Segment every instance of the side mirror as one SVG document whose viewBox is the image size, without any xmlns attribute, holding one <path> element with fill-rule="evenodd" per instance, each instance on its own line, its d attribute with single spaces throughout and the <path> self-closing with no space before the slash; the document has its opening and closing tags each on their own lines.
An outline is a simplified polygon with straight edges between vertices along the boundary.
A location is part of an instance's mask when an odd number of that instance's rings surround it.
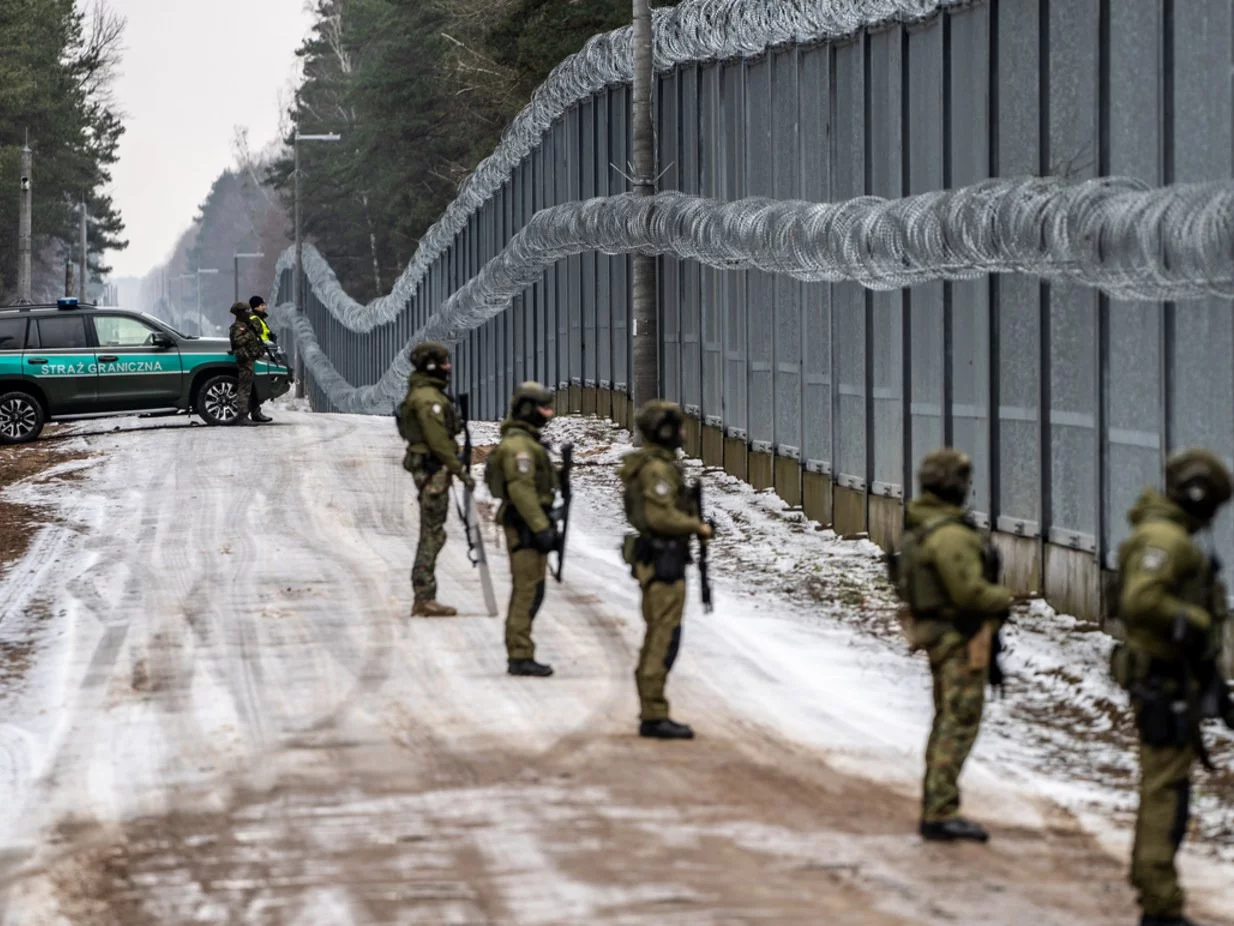
<svg viewBox="0 0 1234 926">
<path fill-rule="evenodd" d="M 154 332 L 151 337 L 151 342 L 154 347 L 161 349 L 169 349 L 175 346 L 175 341 L 167 334 L 160 332 Z"/>
</svg>

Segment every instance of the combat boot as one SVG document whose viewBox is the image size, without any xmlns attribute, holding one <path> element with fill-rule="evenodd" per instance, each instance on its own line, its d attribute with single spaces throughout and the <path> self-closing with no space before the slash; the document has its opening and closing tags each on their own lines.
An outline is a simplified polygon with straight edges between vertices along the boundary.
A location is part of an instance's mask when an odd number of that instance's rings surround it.
<svg viewBox="0 0 1234 926">
<path fill-rule="evenodd" d="M 641 721 L 639 729 L 639 737 L 662 739 L 694 739 L 693 730 L 687 725 L 679 723 L 667 718 L 653 721 Z"/>
<path fill-rule="evenodd" d="M 508 674 L 513 676 L 546 677 L 553 675 L 554 670 L 548 665 L 539 663 L 532 659 L 508 660 Z"/>
<path fill-rule="evenodd" d="M 1165 916 L 1145 914 L 1141 917 L 1140 926 L 1200 926 L 1200 924 L 1183 916 Z"/>
<path fill-rule="evenodd" d="M 239 415 L 233 422 L 233 426 L 257 426 L 259 423 L 244 415 Z"/>
<path fill-rule="evenodd" d="M 411 617 L 449 617 L 458 615 L 457 609 L 441 604 L 433 599 L 415 601 L 411 611 Z"/>
<path fill-rule="evenodd" d="M 258 410 L 251 413 L 252 420 L 259 423 L 270 423 L 274 420 Z"/>
<path fill-rule="evenodd" d="M 988 841 L 989 835 L 980 825 L 961 818 L 955 818 L 943 821 L 929 822 L 922 821 L 920 825 L 920 834 L 923 839 L 930 841 L 951 841 L 966 840 L 984 843 Z"/>
</svg>

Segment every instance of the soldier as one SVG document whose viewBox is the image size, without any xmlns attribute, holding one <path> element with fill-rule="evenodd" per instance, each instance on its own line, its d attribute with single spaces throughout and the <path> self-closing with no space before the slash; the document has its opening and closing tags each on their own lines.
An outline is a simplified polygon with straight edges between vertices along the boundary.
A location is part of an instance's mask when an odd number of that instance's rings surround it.
<svg viewBox="0 0 1234 926">
<path fill-rule="evenodd" d="M 492 494 L 502 502 L 497 514 L 498 521 L 504 528 L 510 560 L 512 587 L 505 630 L 509 675 L 543 677 L 553 675 L 552 667 L 535 661 L 535 649 L 531 634 L 533 621 L 544 599 L 548 555 L 556 546 L 556 527 L 549 515 L 555 499 L 557 475 L 551 464 L 547 445 L 542 441 L 541 430 L 553 416 L 553 392 L 537 382 L 525 382 L 512 395 L 509 417 L 501 426 L 502 441 L 486 463 L 486 481 Z"/>
<path fill-rule="evenodd" d="M 652 400 L 641 409 L 635 423 L 646 441 L 642 448 L 626 456 L 619 474 L 623 485 L 626 517 L 638 536 L 628 536 L 622 552 L 642 590 L 642 612 L 647 628 L 635 675 L 641 708 L 639 736 L 662 739 L 693 739 L 691 727 L 671 720 L 665 692 L 667 677 L 678 655 L 685 598 L 685 570 L 690 558 L 689 539 L 697 535 L 704 544 L 712 535 L 711 527 L 702 521 L 675 454 L 683 442 L 684 417 L 679 407 L 671 402 Z"/>
<path fill-rule="evenodd" d="M 263 343 L 263 348 L 268 349 L 267 345 L 277 343 L 277 336 L 270 328 L 267 321 L 268 317 L 268 311 L 264 298 L 257 296 L 252 296 L 249 301 L 251 312 L 249 319 L 250 324 L 258 334 Z M 253 420 L 262 423 L 269 423 L 274 420 L 264 414 L 254 392 L 253 397 L 250 401 L 251 416 Z"/>
<path fill-rule="evenodd" d="M 236 302 L 229 311 L 236 318 L 229 330 L 230 344 L 238 366 L 238 380 L 234 406 L 236 413 L 235 425 L 254 426 L 260 422 L 256 416 L 250 417 L 250 410 L 253 391 L 256 360 L 263 355 L 265 348 L 260 336 L 250 322 L 250 306 L 243 302 Z"/>
<path fill-rule="evenodd" d="M 473 476 L 462 466 L 455 437 L 461 431 L 461 421 L 453 399 L 447 391 L 452 367 L 448 349 L 440 343 L 426 342 L 414 346 L 410 356 L 414 371 L 410 377 L 408 391 L 398 410 L 399 433 L 408 443 L 403 465 L 413 476 L 420 504 L 420 535 L 411 576 L 414 595 L 411 616 L 444 617 L 457 615 L 456 609 L 437 602 L 436 561 L 446 541 L 445 523 L 447 519 L 452 478 L 456 476 L 469 488 L 474 488 Z"/>
<path fill-rule="evenodd" d="M 1234 728 L 1234 716 L 1225 682 L 1217 668 L 1223 626 L 1226 621 L 1225 588 L 1216 575 L 1220 567 L 1191 536 L 1210 525 L 1218 509 L 1231 498 L 1231 476 L 1219 458 L 1204 450 L 1193 449 L 1174 454 L 1165 465 L 1166 494 L 1146 488 L 1128 516 L 1133 530 L 1119 549 L 1119 613 L 1127 629 L 1126 644 L 1116 648 L 1111 664 L 1117 681 L 1130 692 L 1140 743 L 1140 799 L 1132 857 L 1131 882 L 1137 890 L 1143 926 L 1187 926 L 1192 922 L 1183 916 L 1184 894 L 1179 882 L 1174 860 L 1188 825 L 1191 768 L 1197 758 L 1207 761 L 1200 732 L 1201 719 L 1220 716 Z"/>
<path fill-rule="evenodd" d="M 958 450 L 942 449 L 926 455 L 919 471 L 921 494 L 907 505 L 906 530 L 897 563 L 896 585 L 909 610 L 907 628 L 913 649 L 926 649 L 933 678 L 935 716 L 927 747 L 920 836 L 936 841 L 971 840 L 985 842 L 989 836 L 981 826 L 960 817 L 959 775 L 978 735 L 984 704 L 985 684 L 995 673 L 1002 678 L 992 657 L 993 641 L 1014 600 L 1010 591 L 997 584 L 997 555 L 967 518 L 966 504 L 971 484 L 971 460 Z"/>
</svg>

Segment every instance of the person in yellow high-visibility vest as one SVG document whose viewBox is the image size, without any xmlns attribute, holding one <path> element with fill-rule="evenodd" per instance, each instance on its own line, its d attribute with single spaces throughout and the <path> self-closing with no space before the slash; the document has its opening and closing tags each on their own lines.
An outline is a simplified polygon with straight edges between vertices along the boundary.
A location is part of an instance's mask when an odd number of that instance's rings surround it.
<svg viewBox="0 0 1234 926">
<path fill-rule="evenodd" d="M 277 342 L 277 337 L 271 330 L 267 322 L 267 308 L 264 298 L 254 295 L 249 301 L 252 314 L 249 319 L 250 326 L 259 336 L 264 344 L 269 345 Z M 273 420 L 262 413 L 255 392 L 251 401 L 252 419 L 259 422 L 267 423 Z"/>
</svg>

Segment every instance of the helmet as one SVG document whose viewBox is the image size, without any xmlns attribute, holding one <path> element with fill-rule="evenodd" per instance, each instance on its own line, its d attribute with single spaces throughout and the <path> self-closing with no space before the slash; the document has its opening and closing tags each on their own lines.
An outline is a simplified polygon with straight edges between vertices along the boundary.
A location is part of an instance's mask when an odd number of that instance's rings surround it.
<svg viewBox="0 0 1234 926">
<path fill-rule="evenodd" d="M 672 402 L 663 400 L 649 400 L 639 412 L 636 419 L 636 426 L 646 440 L 657 445 L 671 449 L 676 449 L 682 445 L 682 428 L 686 419 L 679 406 Z"/>
<path fill-rule="evenodd" d="M 945 501 L 958 505 L 963 505 L 969 493 L 971 485 L 972 467 L 971 459 L 963 452 L 950 448 L 945 448 L 929 453 L 923 458 L 918 475 L 922 490 L 930 492 Z"/>
<path fill-rule="evenodd" d="M 1166 464 L 1166 495 L 1187 512 L 1204 523 L 1211 521 L 1218 508 L 1230 500 L 1232 492 L 1231 475 L 1221 459 L 1209 451 L 1198 448 L 1190 448 L 1171 455 Z"/>
<path fill-rule="evenodd" d="M 445 345 L 435 342 L 423 342 L 415 346 L 412 350 L 410 356 L 411 363 L 417 371 L 426 372 L 437 372 L 441 366 L 450 364 L 450 354 L 448 349 Z"/>
<path fill-rule="evenodd" d="M 554 400 L 554 393 L 548 388 L 536 381 L 528 381 L 521 384 L 513 393 L 510 404 L 510 415 L 512 419 L 528 422 L 536 427 L 543 427 L 548 419 L 540 412 L 540 408 L 551 406 Z"/>
</svg>

